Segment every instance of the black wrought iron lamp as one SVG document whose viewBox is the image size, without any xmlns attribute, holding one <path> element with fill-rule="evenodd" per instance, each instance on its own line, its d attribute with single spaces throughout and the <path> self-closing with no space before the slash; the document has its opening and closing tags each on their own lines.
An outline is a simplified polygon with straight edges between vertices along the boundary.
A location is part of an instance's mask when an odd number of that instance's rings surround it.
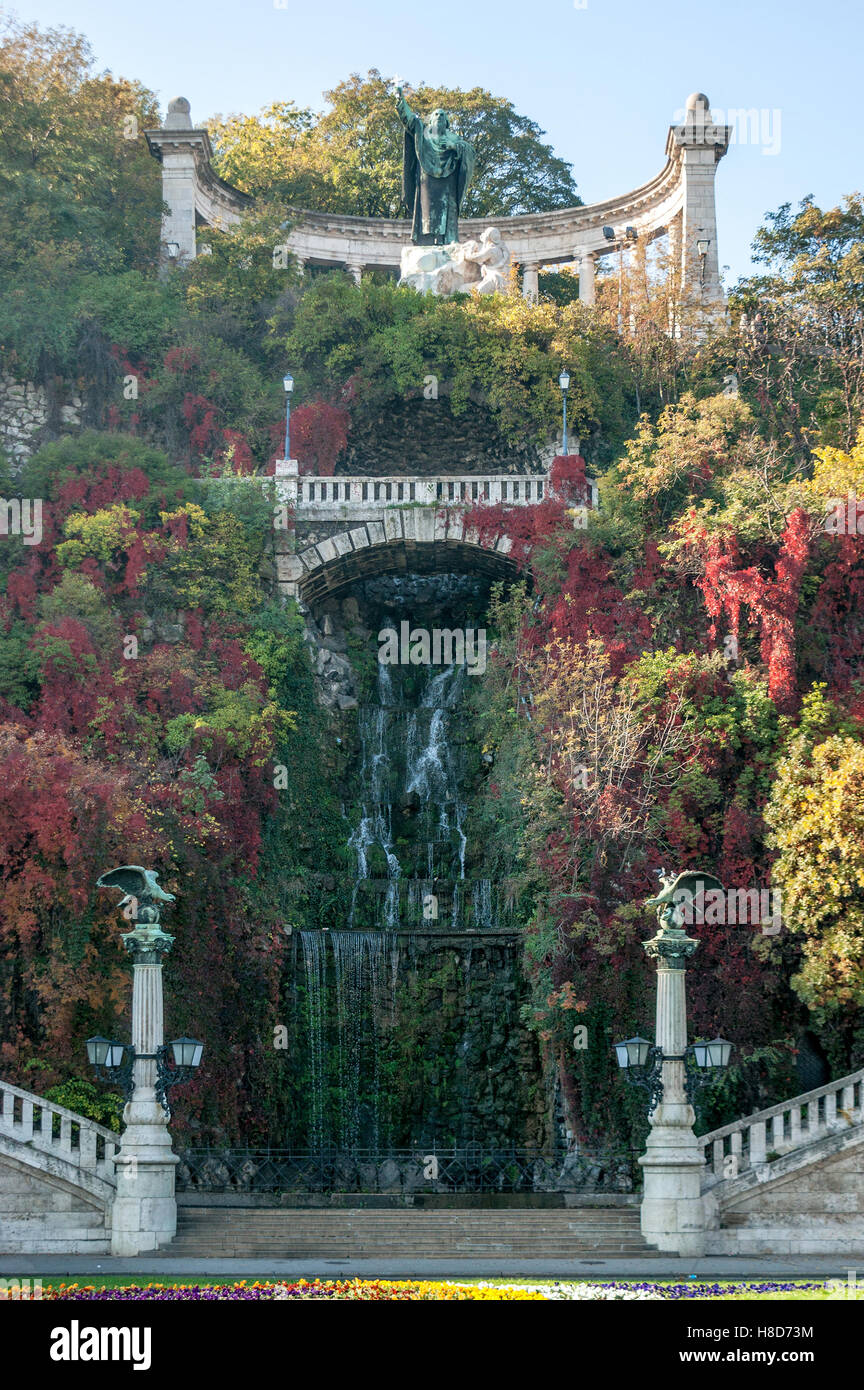
<svg viewBox="0 0 864 1390">
<path fill-rule="evenodd" d="M 704 285 L 706 262 L 708 251 L 711 243 L 710 238 L 699 237 L 696 242 L 697 252 L 700 258 L 700 284 Z"/>
<path fill-rule="evenodd" d="M 709 1042 L 702 1041 L 689 1045 L 683 1054 L 665 1056 L 660 1048 L 646 1039 L 636 1036 L 614 1045 L 618 1064 L 629 1083 L 647 1091 L 649 1095 L 648 1114 L 652 1113 L 663 1097 L 662 1067 L 665 1061 L 683 1061 L 685 1069 L 685 1089 L 688 1100 L 692 1105 L 699 1090 L 717 1078 L 721 1071 L 728 1066 L 733 1044 L 719 1037 Z"/>
<path fill-rule="evenodd" d="M 155 1053 L 136 1053 L 134 1047 L 95 1035 L 86 1042 L 88 1059 L 98 1078 L 121 1087 L 127 1101 L 134 1092 L 134 1065 L 136 1061 L 153 1060 L 156 1064 L 155 1095 L 166 1114 L 170 1114 L 167 1099 L 167 1092 L 176 1085 L 185 1083 L 193 1078 L 200 1064 L 204 1046 L 200 1041 L 185 1036 L 158 1047 Z"/>
<path fill-rule="evenodd" d="M 618 1064 L 629 1083 L 647 1091 L 649 1095 L 649 1114 L 653 1112 L 662 1097 L 663 1090 L 662 1073 L 663 1054 L 660 1048 L 639 1035 L 614 1045 Z"/>
<path fill-rule="evenodd" d="M 568 455 L 567 399 L 567 396 L 570 384 L 570 375 L 568 370 L 564 368 L 559 375 L 559 386 L 562 393 L 563 419 L 562 450 L 563 457 Z"/>
</svg>

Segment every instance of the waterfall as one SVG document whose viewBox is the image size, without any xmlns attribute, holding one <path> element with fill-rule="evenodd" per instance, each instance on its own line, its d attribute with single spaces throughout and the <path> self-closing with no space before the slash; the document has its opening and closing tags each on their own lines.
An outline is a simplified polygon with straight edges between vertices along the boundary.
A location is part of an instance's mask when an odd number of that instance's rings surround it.
<svg viewBox="0 0 864 1390">
<path fill-rule="evenodd" d="M 378 663 L 375 703 L 361 710 L 358 719 L 360 804 L 358 821 L 347 841 L 355 856 L 355 877 L 347 928 L 373 925 L 389 931 L 422 925 L 422 894 L 433 893 L 435 880 L 465 880 L 468 845 L 465 823 L 468 807 L 459 787 L 459 772 L 452 742 L 457 705 L 464 691 L 465 669 L 457 665 L 431 671 L 413 704 L 401 699 L 406 671 Z M 404 805 L 419 808 L 417 827 L 426 826 L 425 863 L 416 857 L 410 865 L 401 863 L 395 844 L 394 817 Z M 364 900 L 364 884 L 377 877 L 371 861 L 375 850 L 380 851 L 387 871 L 374 920 L 364 923 L 359 906 Z M 462 930 L 464 894 L 454 886 L 450 915 L 452 931 Z M 422 850 L 422 838 L 412 842 L 415 856 Z M 438 863 L 442 851 L 449 855 L 449 862 Z"/>
<path fill-rule="evenodd" d="M 315 1152 L 335 1144 L 345 1152 L 362 1145 L 377 1148 L 381 1140 L 380 1087 L 381 1022 L 386 1014 L 395 1021 L 395 997 L 399 960 L 398 945 L 384 932 L 343 931 L 300 932 L 307 1001 L 307 1031 L 310 1074 L 309 1103 L 309 1146 Z M 337 1120 L 331 1130 L 326 1093 L 325 1063 L 330 1052 L 327 1025 L 330 1019 L 335 1025 Z"/>
<path fill-rule="evenodd" d="M 388 937 L 382 932 L 337 931 L 329 933 L 333 956 L 340 1085 L 342 1092 L 339 1119 L 339 1144 L 344 1151 L 355 1147 L 362 1137 L 375 1148 L 379 1144 L 380 1056 L 380 1019 L 383 1011 L 382 986 L 382 969 L 388 953 Z M 364 1055 L 371 1062 L 372 1098 L 369 1131 L 364 1137 L 361 1110 L 361 1078 Z"/>
<path fill-rule="evenodd" d="M 474 878 L 483 848 L 469 844 L 464 743 L 469 726 L 461 707 L 468 683 L 465 667 L 388 666 L 378 662 L 372 699 L 357 712 L 356 802 L 346 843 L 352 879 L 345 898 L 351 904 L 337 930 L 299 932 L 297 967 L 304 972 L 308 1071 L 305 1104 L 309 1148 L 346 1154 L 411 1142 L 425 1131 L 450 1135 L 450 1143 L 516 1131 L 523 1081 L 509 1040 L 520 1025 L 511 987 L 498 981 L 507 948 L 494 938 L 481 943 L 477 936 L 499 927 L 497 895 L 490 878 Z M 426 1089 L 411 1085 L 415 1066 L 423 1066 Z"/>
<path fill-rule="evenodd" d="M 324 1077 L 323 1073 L 325 1000 L 324 934 L 319 932 L 301 932 L 307 1004 L 310 1077 L 310 1098 L 309 1141 L 311 1149 L 320 1150 L 324 1141 Z"/>
<path fill-rule="evenodd" d="M 400 865 L 392 844 L 392 806 L 385 794 L 388 769 L 387 730 L 387 709 L 395 703 L 392 680 L 388 666 L 379 663 L 377 685 L 378 705 L 362 710 L 358 721 L 361 750 L 360 782 L 363 794 L 359 824 L 349 838 L 349 846 L 356 851 L 357 869 L 348 925 L 353 928 L 359 884 L 368 877 L 368 854 L 373 845 L 380 845 L 385 855 L 389 880 L 384 910 L 385 924 L 389 927 L 395 926 L 398 919 Z"/>
<path fill-rule="evenodd" d="M 492 898 L 492 884 L 490 879 L 476 879 L 472 886 L 472 921 L 475 929 L 490 929 L 494 928 Z"/>
</svg>

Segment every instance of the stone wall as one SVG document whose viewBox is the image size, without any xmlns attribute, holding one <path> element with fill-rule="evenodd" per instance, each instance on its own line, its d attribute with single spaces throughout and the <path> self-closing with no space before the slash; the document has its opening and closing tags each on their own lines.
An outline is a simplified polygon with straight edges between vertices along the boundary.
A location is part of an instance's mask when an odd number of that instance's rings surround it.
<svg viewBox="0 0 864 1390">
<path fill-rule="evenodd" d="M 447 383 L 441 382 L 437 399 L 424 399 L 420 396 L 392 402 L 376 416 L 366 421 L 357 421 L 352 428 L 350 447 L 338 466 L 338 473 L 351 476 L 434 475 L 442 472 L 442 460 L 447 459 L 447 473 L 515 473 L 544 471 L 558 446 L 552 445 L 544 452 L 529 444 L 520 450 L 502 438 L 490 413 L 479 403 L 469 402 L 464 413 L 454 417 L 450 409 Z"/>
<path fill-rule="evenodd" d="M 45 387 L 29 382 L 19 382 L 7 373 L 0 373 L 0 448 L 7 454 L 14 468 L 18 468 L 63 426 L 80 428 L 82 403 L 79 396 L 73 396 L 67 405 L 55 401 Z"/>
<path fill-rule="evenodd" d="M 110 1244 L 105 1208 L 60 1180 L 29 1168 L 7 1155 L 0 1155 L 0 1254 L 75 1253 L 107 1253 Z"/>
<path fill-rule="evenodd" d="M 798 1167 L 769 1181 L 756 1181 L 741 1196 L 733 1196 L 721 1206 L 719 1229 L 708 1233 L 707 1254 L 774 1254 L 861 1253 L 864 1248 L 864 1144 L 840 1147 L 845 1138 L 839 1138 L 818 1161 L 802 1164 L 800 1155 L 788 1155 L 788 1162 L 798 1161 Z"/>
</svg>

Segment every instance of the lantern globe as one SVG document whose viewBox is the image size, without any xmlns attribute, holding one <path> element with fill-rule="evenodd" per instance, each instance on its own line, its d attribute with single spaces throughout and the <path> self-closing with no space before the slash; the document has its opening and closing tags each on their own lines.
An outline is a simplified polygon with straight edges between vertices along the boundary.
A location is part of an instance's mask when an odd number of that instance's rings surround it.
<svg viewBox="0 0 864 1390">
<path fill-rule="evenodd" d="M 649 1040 L 637 1036 L 615 1044 L 615 1048 L 618 1064 L 622 1069 L 635 1068 L 642 1068 L 646 1066 L 652 1045 Z"/>
<path fill-rule="evenodd" d="M 203 1049 L 203 1045 L 199 1040 L 184 1036 L 172 1041 L 169 1046 L 173 1055 L 175 1066 L 182 1067 L 197 1068 L 200 1064 Z"/>
</svg>

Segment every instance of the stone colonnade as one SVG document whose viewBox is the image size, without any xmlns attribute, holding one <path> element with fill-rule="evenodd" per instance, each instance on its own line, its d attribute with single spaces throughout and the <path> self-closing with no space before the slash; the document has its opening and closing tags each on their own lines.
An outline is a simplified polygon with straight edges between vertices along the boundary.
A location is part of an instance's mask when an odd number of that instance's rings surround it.
<svg viewBox="0 0 864 1390">
<path fill-rule="evenodd" d="M 540 268 L 566 265 L 577 269 L 580 300 L 589 305 L 594 302 L 596 260 L 667 235 L 683 300 L 722 313 L 723 295 L 720 281 L 714 182 L 717 166 L 728 148 L 729 128 L 714 124 L 707 96 L 696 92 L 688 99 L 682 120 L 668 128 L 665 166 L 655 178 L 629 193 L 591 205 L 509 217 L 463 220 L 459 228 L 463 238 L 477 238 L 488 225 L 497 227 L 514 263 L 522 269 L 522 293 L 529 301 L 538 299 Z M 150 151 L 162 163 L 165 210 L 162 228 L 163 260 L 166 266 L 190 260 L 197 254 L 197 226 L 202 225 L 233 226 L 253 200 L 219 179 L 212 167 L 212 151 L 206 130 L 194 128 L 187 99 L 173 99 L 163 127 L 145 132 Z M 301 270 L 312 265 L 346 268 L 358 284 L 366 270 L 379 269 L 398 274 L 401 251 L 411 238 L 408 220 L 355 217 L 287 208 L 285 247 Z"/>
</svg>

